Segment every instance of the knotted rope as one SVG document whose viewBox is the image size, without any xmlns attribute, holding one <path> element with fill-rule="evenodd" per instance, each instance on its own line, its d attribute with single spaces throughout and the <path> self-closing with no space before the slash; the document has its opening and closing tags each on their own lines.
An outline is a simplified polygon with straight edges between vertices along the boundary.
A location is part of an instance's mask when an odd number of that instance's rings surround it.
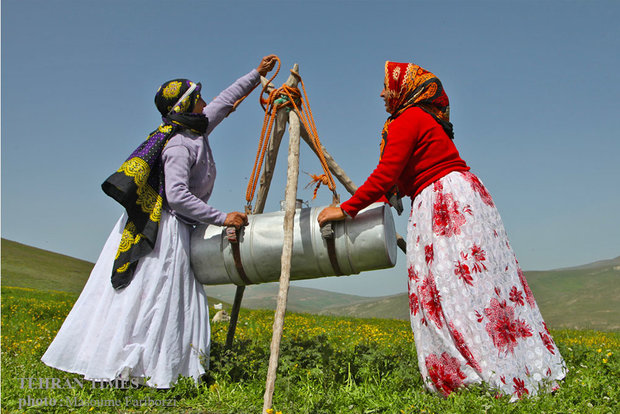
<svg viewBox="0 0 620 414">
<path fill-rule="evenodd" d="M 309 138 L 318 156 L 324 174 L 317 176 L 313 176 L 312 184 L 316 182 L 317 186 L 313 195 L 316 197 L 316 192 L 321 183 L 326 184 L 333 194 L 333 202 L 338 203 L 339 199 L 336 189 L 335 182 L 332 176 L 323 152 L 303 81 L 300 75 L 291 69 L 292 75 L 296 77 L 302 85 L 303 95 L 299 89 L 286 85 L 271 91 L 266 100 L 263 96 L 269 85 L 279 72 L 281 64 L 280 60 L 277 56 L 278 67 L 274 74 L 264 86 L 259 97 L 259 101 L 265 113 L 255 161 L 246 192 L 246 212 L 251 212 L 251 205 L 262 168 L 272 129 L 278 110 L 287 107 L 295 111 L 308 133 Z M 244 96 L 238 102 L 245 98 Z"/>
</svg>

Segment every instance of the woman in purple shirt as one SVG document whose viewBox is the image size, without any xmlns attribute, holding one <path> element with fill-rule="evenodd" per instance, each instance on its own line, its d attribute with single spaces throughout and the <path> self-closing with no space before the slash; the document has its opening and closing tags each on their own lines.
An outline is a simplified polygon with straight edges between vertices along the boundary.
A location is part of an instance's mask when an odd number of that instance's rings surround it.
<svg viewBox="0 0 620 414">
<path fill-rule="evenodd" d="M 176 79 L 165 83 L 156 94 L 155 103 L 162 116 L 163 122 L 102 185 L 104 191 L 124 206 L 125 211 L 110 235 L 80 296 L 42 359 L 45 364 L 65 371 L 77 373 L 92 381 L 129 381 L 130 386 L 141 384 L 159 388 L 170 388 L 180 376 L 188 376 L 198 380 L 208 365 L 210 338 L 208 303 L 203 287 L 195 280 L 190 264 L 190 232 L 193 225 L 199 223 L 239 227 L 247 223 L 247 215 L 239 212 L 225 213 L 208 204 L 216 176 L 216 170 L 208 139 L 209 133 L 233 110 L 235 102 L 250 92 L 275 65 L 275 55 L 263 57 L 257 68 L 236 81 L 207 105 L 200 95 L 201 85 L 185 79 Z"/>
</svg>

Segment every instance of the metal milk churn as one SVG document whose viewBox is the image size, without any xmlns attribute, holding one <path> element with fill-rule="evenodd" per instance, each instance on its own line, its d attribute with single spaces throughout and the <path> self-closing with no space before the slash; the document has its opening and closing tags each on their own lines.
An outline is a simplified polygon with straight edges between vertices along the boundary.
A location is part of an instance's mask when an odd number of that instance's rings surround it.
<svg viewBox="0 0 620 414">
<path fill-rule="evenodd" d="M 376 203 L 359 212 L 354 220 L 349 219 L 332 223 L 333 232 L 332 237 L 323 238 L 316 218 L 324 207 L 299 208 L 295 210 L 293 250 L 290 275 L 292 280 L 319 278 L 329 276 L 356 274 L 363 271 L 395 267 L 397 255 L 396 233 L 393 217 L 388 204 Z M 213 225 L 200 225 L 194 229 L 191 238 L 191 262 L 195 276 L 200 283 L 209 285 L 226 284 L 246 285 L 277 281 L 280 276 L 284 232 L 283 228 L 284 211 L 248 216 L 249 224 L 240 231 L 236 243 L 231 243 L 227 237 L 225 228 Z"/>
</svg>

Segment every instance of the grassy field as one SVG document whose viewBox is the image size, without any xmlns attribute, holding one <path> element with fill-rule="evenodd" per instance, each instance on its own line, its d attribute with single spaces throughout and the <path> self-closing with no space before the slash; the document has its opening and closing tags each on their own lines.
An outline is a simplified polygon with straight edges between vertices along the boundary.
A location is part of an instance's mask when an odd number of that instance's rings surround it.
<svg viewBox="0 0 620 414">
<path fill-rule="evenodd" d="M 417 367 L 415 348 L 409 325 L 404 321 L 380 319 L 360 319 L 302 314 L 287 314 L 274 402 L 274 413 L 589 413 L 615 413 L 619 411 L 620 334 L 595 331 L 553 330 L 552 334 L 568 364 L 569 374 L 555 395 L 543 395 L 510 403 L 507 397 L 496 398 L 495 393 L 482 387 L 472 388 L 443 398 L 425 391 Z M 124 389 L 85 382 L 79 376 L 51 369 L 40 362 L 40 358 L 58 330 L 78 295 L 73 293 L 2 286 L 2 413 L 90 412 L 209 413 L 257 413 L 261 411 L 273 315 L 272 311 L 242 310 L 235 344 L 232 350 L 223 350 L 227 324 L 213 324 L 213 345 L 210 370 L 205 382 L 198 386 L 183 378 L 175 388 L 166 391 L 128 386 Z"/>
<path fill-rule="evenodd" d="M 549 326 L 556 328 L 601 330 L 606 331 L 620 331 L 620 257 L 614 259 L 594 263 L 576 268 L 544 271 L 526 271 L 525 275 L 537 301 L 542 314 Z M 389 318 L 409 320 L 409 302 L 407 293 L 381 297 L 363 297 L 294 286 L 290 289 L 288 307 L 291 311 L 340 316 L 350 316 L 368 318 Z M 252 309 L 275 309 L 278 287 L 277 283 L 248 286 L 244 294 L 243 306 Z M 207 293 L 221 300 L 232 302 L 235 290 L 232 285 L 206 286 Z"/>
<path fill-rule="evenodd" d="M 548 326 L 554 328 L 589 329 L 607 331 L 620 331 L 620 257 L 595 263 L 575 268 L 546 271 L 529 271 L 525 274 Z M 30 287 L 45 290 L 59 290 L 79 294 L 94 264 L 77 259 L 2 239 L 2 283 L 7 286 Z M 294 312 L 313 313 L 317 314 L 369 318 L 391 318 L 405 320 L 410 319 L 407 293 L 382 297 L 363 297 L 294 286 L 289 291 L 287 310 Z M 248 286 L 244 293 L 243 306 L 252 309 L 275 309 L 278 286 L 276 282 L 258 285 Z M 231 285 L 205 287 L 211 303 L 224 302 L 233 302 L 235 287 Z"/>
</svg>

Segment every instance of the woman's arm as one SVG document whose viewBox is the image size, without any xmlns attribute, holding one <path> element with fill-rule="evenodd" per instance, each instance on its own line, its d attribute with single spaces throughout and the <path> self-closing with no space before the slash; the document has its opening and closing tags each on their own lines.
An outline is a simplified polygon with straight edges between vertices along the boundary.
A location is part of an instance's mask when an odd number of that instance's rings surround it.
<svg viewBox="0 0 620 414">
<path fill-rule="evenodd" d="M 417 142 L 420 131 L 419 125 L 405 112 L 391 123 L 389 127 L 387 143 L 382 156 L 376 168 L 350 199 L 341 204 L 342 211 L 354 218 L 360 210 L 379 200 L 393 187 L 407 165 L 410 161 Z"/>
<path fill-rule="evenodd" d="M 212 102 L 208 103 L 203 110 L 203 114 L 209 119 L 207 134 L 210 134 L 213 129 L 230 113 L 236 101 L 252 90 L 259 82 L 260 76 L 257 70 L 253 69 L 252 71 L 237 80 L 231 85 L 220 93 Z"/>
<path fill-rule="evenodd" d="M 203 113 L 209 120 L 207 132 L 208 135 L 231 111 L 235 103 L 244 96 L 251 92 L 258 84 L 260 80 L 260 76 L 265 76 L 268 72 L 272 70 L 276 62 L 276 55 L 269 55 L 264 57 L 256 68 L 244 76 L 238 79 L 231 85 L 223 91 L 210 103 L 203 109 Z"/>
<path fill-rule="evenodd" d="M 247 214 L 239 212 L 224 213 L 206 203 L 194 195 L 189 189 L 189 179 L 191 168 L 194 162 L 188 149 L 182 145 L 175 145 L 167 147 L 162 155 L 162 159 L 164 164 L 165 178 L 165 189 L 166 197 L 169 207 L 183 218 L 197 222 L 217 225 L 222 226 L 233 226 L 237 228 L 248 224 Z"/>
<path fill-rule="evenodd" d="M 189 149 L 182 145 L 176 145 L 171 147 L 167 147 L 163 153 L 162 158 L 164 166 L 165 182 L 165 191 L 168 204 L 172 210 L 183 218 L 189 219 L 197 222 L 220 225 L 224 225 L 227 214 L 216 209 L 195 196 L 189 189 L 189 179 L 191 167 L 193 163 Z"/>
</svg>

